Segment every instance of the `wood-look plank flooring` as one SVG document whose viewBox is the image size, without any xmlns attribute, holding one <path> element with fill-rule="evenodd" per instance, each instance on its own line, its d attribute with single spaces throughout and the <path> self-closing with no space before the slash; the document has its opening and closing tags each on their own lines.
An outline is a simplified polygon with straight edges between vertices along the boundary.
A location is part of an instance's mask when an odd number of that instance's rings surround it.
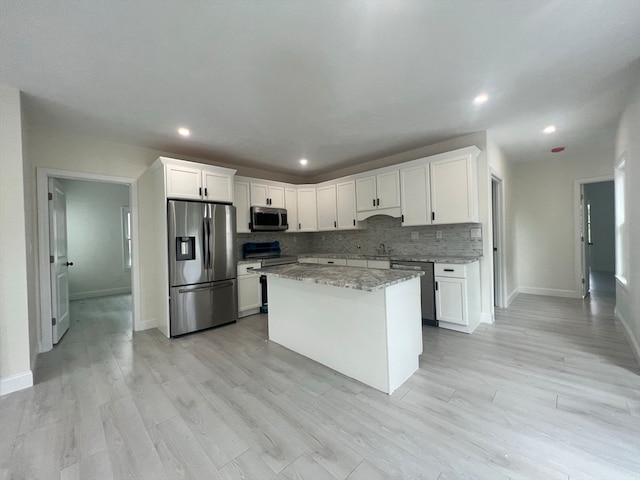
<svg viewBox="0 0 640 480">
<path fill-rule="evenodd" d="M 33 388 L 0 397 L 0 479 L 320 479 L 588 479 L 640 479 L 640 372 L 620 326 L 613 318 L 614 299 L 608 296 L 579 300 L 519 295 L 510 308 L 497 311 L 495 325 L 481 325 L 473 336 L 424 326 L 424 348 L 419 371 L 390 397 L 268 341 L 266 315 L 243 318 L 236 324 L 168 341 L 156 330 L 131 334 L 130 296 L 120 296 L 72 302 L 72 326 L 59 345 L 38 359 Z"/>
</svg>

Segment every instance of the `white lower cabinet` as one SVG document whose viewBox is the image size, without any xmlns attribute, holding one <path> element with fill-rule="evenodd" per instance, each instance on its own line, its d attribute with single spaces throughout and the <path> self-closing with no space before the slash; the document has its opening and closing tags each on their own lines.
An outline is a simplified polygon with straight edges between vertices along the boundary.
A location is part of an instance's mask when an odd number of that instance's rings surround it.
<svg viewBox="0 0 640 480">
<path fill-rule="evenodd" d="M 479 324 L 481 307 L 479 265 L 479 261 L 467 264 L 444 264 L 436 263 L 434 269 L 436 288 L 436 317 L 441 327 L 468 333 L 472 333 Z"/>
<path fill-rule="evenodd" d="M 367 266 L 367 260 L 363 259 L 347 259 L 346 258 L 347 266 L 356 267 L 366 268 Z"/>
<path fill-rule="evenodd" d="M 343 266 L 347 266 L 347 260 L 343 258 L 318 258 L 318 263 L 320 264 L 333 265 Z"/>
<path fill-rule="evenodd" d="M 239 318 L 253 314 L 258 313 L 261 305 L 261 294 L 260 275 L 252 271 L 253 268 L 260 268 L 261 264 L 259 261 L 255 263 L 245 264 L 238 265 L 238 275 L 237 279 L 238 291 L 238 316 Z"/>
</svg>

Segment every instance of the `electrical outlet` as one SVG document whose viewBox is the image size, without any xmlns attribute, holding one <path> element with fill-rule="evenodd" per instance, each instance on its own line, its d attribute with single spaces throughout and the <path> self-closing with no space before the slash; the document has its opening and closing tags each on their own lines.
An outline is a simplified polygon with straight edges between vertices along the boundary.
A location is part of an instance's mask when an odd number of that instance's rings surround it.
<svg viewBox="0 0 640 480">
<path fill-rule="evenodd" d="M 419 238 L 419 232 L 417 231 L 412 231 L 411 234 L 411 240 L 418 240 Z"/>
<path fill-rule="evenodd" d="M 436 239 L 442 239 L 442 231 L 438 230 L 436 232 Z"/>
<path fill-rule="evenodd" d="M 471 238 L 481 238 L 481 228 L 473 228 L 470 230 L 470 234 Z"/>
</svg>

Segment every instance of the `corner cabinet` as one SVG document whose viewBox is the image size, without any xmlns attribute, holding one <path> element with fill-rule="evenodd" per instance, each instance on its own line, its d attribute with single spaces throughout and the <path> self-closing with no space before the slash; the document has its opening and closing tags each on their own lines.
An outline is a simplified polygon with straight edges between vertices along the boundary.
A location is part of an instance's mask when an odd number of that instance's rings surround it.
<svg viewBox="0 0 640 480">
<path fill-rule="evenodd" d="M 297 188 L 297 202 L 298 224 L 298 232 L 313 232 L 317 231 L 317 218 L 316 195 L 316 190 L 315 186 L 301 186 Z"/>
<path fill-rule="evenodd" d="M 472 333 L 480 323 L 481 303 L 479 261 L 467 264 L 447 264 L 435 263 L 434 268 L 434 277 L 436 288 L 435 294 L 436 304 L 436 317 L 440 327 L 467 333 Z"/>
<path fill-rule="evenodd" d="M 216 202 L 233 203 L 233 177 L 235 170 L 219 167 L 200 165 L 196 163 L 160 157 L 165 166 L 166 182 L 166 197 L 175 199 L 206 200 Z"/>
<path fill-rule="evenodd" d="M 336 184 L 328 184 L 326 185 L 321 185 L 316 188 L 317 213 L 318 231 L 337 230 L 337 209 Z"/>
<path fill-rule="evenodd" d="M 356 202 L 356 195 L 355 180 L 340 182 L 336 184 L 337 210 L 337 228 L 340 230 L 354 229 L 358 228 Z"/>
<path fill-rule="evenodd" d="M 292 233 L 298 231 L 298 219 L 297 196 L 297 191 L 295 187 L 285 188 L 285 207 L 287 211 L 287 220 L 289 226 L 286 232 Z"/>
</svg>

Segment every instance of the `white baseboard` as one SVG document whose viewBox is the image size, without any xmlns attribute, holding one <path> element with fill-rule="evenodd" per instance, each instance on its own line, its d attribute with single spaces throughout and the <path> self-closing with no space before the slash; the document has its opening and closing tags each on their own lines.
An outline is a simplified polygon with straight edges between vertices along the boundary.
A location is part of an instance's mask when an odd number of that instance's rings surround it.
<svg viewBox="0 0 640 480">
<path fill-rule="evenodd" d="M 24 389 L 33 386 L 33 375 L 31 370 L 18 374 L 13 375 L 0 379 L 0 396 Z"/>
<path fill-rule="evenodd" d="M 138 325 L 135 326 L 134 330 L 137 331 L 141 331 L 154 328 L 157 328 L 157 320 L 154 318 L 151 319 L 141 320 Z"/>
<path fill-rule="evenodd" d="M 582 294 L 571 290 L 553 289 L 548 288 L 526 287 L 518 287 L 518 293 L 531 294 L 538 295 L 559 297 L 568 298 L 582 298 Z"/>
<path fill-rule="evenodd" d="M 516 297 L 518 295 L 519 291 L 518 287 L 517 287 L 507 296 L 506 303 L 506 307 L 509 307 L 510 305 Z"/>
<path fill-rule="evenodd" d="M 116 295 L 127 294 L 131 294 L 131 287 L 119 287 L 115 288 L 90 291 L 80 292 L 74 293 L 69 295 L 69 301 L 79 300 L 93 298 Z"/>
<path fill-rule="evenodd" d="M 494 319 L 494 315 L 491 313 L 481 312 L 480 315 L 479 319 L 480 323 L 482 323 L 493 324 L 495 320 Z"/>
<path fill-rule="evenodd" d="M 635 357 L 637 362 L 640 366 L 640 345 L 635 337 L 628 324 L 622 315 L 616 306 L 614 309 L 614 316 L 622 325 Z"/>
</svg>

